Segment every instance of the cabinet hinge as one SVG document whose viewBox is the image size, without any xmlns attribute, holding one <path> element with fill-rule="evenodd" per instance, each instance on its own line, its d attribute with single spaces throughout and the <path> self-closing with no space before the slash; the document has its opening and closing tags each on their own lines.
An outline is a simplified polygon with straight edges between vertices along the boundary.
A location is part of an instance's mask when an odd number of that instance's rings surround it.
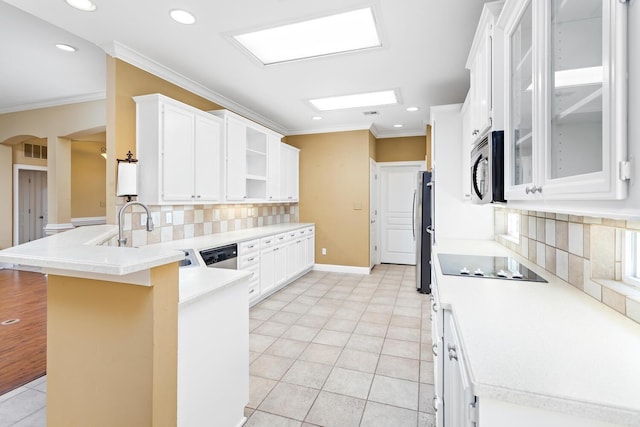
<svg viewBox="0 0 640 427">
<path fill-rule="evenodd" d="M 477 397 L 474 397 L 474 398 L 473 402 L 469 404 L 469 408 L 468 406 L 469 412 L 468 417 L 471 422 L 476 426 L 478 425 L 479 419 L 478 406 Z"/>
<path fill-rule="evenodd" d="M 631 179 L 631 162 L 629 161 L 623 161 L 619 162 L 619 179 L 623 181 L 626 181 Z"/>
</svg>

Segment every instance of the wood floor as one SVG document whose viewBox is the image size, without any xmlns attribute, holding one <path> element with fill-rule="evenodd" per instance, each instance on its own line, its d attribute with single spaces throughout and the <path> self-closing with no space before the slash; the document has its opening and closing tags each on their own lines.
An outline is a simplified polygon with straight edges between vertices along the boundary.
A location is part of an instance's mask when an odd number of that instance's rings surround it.
<svg viewBox="0 0 640 427">
<path fill-rule="evenodd" d="M 0 395 L 29 382 L 45 374 L 46 370 L 46 306 L 47 284 L 46 276 L 39 273 L 4 269 L 0 269 L 0 323 L 12 319 L 21 319 L 16 323 L 5 325 L 0 325 Z"/>
</svg>

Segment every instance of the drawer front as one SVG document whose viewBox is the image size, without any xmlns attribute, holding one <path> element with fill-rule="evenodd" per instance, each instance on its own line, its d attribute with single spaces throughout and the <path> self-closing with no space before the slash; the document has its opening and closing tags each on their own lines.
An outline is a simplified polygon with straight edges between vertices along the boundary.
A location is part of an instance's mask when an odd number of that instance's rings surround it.
<svg viewBox="0 0 640 427">
<path fill-rule="evenodd" d="M 273 246 L 276 240 L 275 236 L 267 236 L 269 237 L 265 237 L 260 240 L 260 247 L 261 249 L 266 248 Z"/>
<path fill-rule="evenodd" d="M 313 235 L 315 232 L 315 227 L 310 227 L 306 229 L 306 234 L 309 235 Z"/>
<path fill-rule="evenodd" d="M 250 303 L 251 302 L 255 300 L 260 296 L 259 281 L 260 280 L 254 280 L 249 282 L 248 293 Z"/>
<path fill-rule="evenodd" d="M 284 243 L 287 239 L 288 237 L 287 233 L 281 233 L 275 236 L 275 243 L 276 245 Z"/>
<path fill-rule="evenodd" d="M 242 254 L 246 254 L 253 251 L 257 251 L 259 249 L 260 241 L 259 239 L 243 242 L 238 245 L 239 247 L 239 253 Z"/>
<path fill-rule="evenodd" d="M 259 262 L 259 252 L 254 252 L 256 253 L 251 253 L 243 255 L 239 257 L 238 269 L 249 270 L 251 270 L 250 266 L 257 265 Z"/>
</svg>

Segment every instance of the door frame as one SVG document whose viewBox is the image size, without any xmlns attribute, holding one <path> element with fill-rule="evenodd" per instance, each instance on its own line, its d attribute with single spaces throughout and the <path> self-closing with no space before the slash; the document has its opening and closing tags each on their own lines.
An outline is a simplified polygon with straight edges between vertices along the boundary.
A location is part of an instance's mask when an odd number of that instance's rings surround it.
<svg viewBox="0 0 640 427">
<path fill-rule="evenodd" d="M 19 174 L 20 170 L 28 170 L 43 171 L 48 173 L 48 167 L 44 166 L 40 166 L 21 164 L 14 164 L 13 167 L 13 245 L 15 246 L 19 244 L 19 180 Z"/>
<path fill-rule="evenodd" d="M 375 220 L 375 240 L 371 241 L 372 238 L 371 233 L 371 225 L 369 232 L 370 243 L 369 247 L 370 251 L 370 272 L 375 265 L 380 264 L 380 253 L 377 249 L 373 254 L 371 250 L 372 246 L 379 248 L 380 246 L 380 223 L 377 219 L 379 215 L 380 201 L 380 190 L 379 177 L 380 173 L 379 164 L 374 159 L 370 158 L 370 205 L 369 216 L 370 224 Z M 374 210 L 376 212 L 375 217 L 371 215 Z M 373 172 L 375 176 L 371 176 Z"/>
<path fill-rule="evenodd" d="M 398 167 L 418 167 L 422 171 L 426 170 L 426 161 L 396 161 L 394 162 L 377 162 L 377 172 L 379 177 L 378 188 L 378 207 L 382 206 L 381 205 L 381 187 L 382 173 L 383 169 L 387 168 Z M 381 263 L 382 243 L 382 221 L 378 221 L 378 226 L 377 230 L 379 247 L 377 263 Z M 382 213 L 379 209 L 378 216 L 380 219 Z"/>
</svg>

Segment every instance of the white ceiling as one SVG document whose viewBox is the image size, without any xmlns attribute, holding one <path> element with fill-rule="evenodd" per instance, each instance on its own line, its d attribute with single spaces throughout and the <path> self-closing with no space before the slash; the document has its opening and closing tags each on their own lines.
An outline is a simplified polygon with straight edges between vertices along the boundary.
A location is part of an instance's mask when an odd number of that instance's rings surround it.
<svg viewBox="0 0 640 427">
<path fill-rule="evenodd" d="M 371 128 L 378 137 L 424 134 L 430 106 L 462 102 L 469 87 L 468 72 L 464 66 L 484 0 L 478 0 L 289 0 L 156 0 L 152 1 L 96 0 L 97 12 L 82 12 L 67 6 L 64 0 L 4 0 L 0 5 L 0 113 L 57 105 L 74 101 L 104 98 L 106 81 L 105 52 L 152 72 L 284 134 Z M 382 35 L 383 48 L 269 66 L 260 64 L 230 40 L 229 34 L 356 9 L 371 4 Z M 395 88 L 400 96 L 400 105 L 322 113 L 323 120 L 313 121 L 311 117 L 319 114 L 307 101 L 312 98 L 359 93 Z M 193 13 L 197 20 L 196 25 L 186 26 L 171 21 L 168 11 L 175 8 L 183 8 Z M 67 43 L 80 48 L 76 53 L 62 52 L 54 47 L 54 43 Z M 419 112 L 409 113 L 404 110 L 411 105 L 420 107 Z M 366 110 L 377 110 L 379 116 L 364 116 Z M 402 129 L 393 128 L 397 122 L 404 125 Z"/>
</svg>

